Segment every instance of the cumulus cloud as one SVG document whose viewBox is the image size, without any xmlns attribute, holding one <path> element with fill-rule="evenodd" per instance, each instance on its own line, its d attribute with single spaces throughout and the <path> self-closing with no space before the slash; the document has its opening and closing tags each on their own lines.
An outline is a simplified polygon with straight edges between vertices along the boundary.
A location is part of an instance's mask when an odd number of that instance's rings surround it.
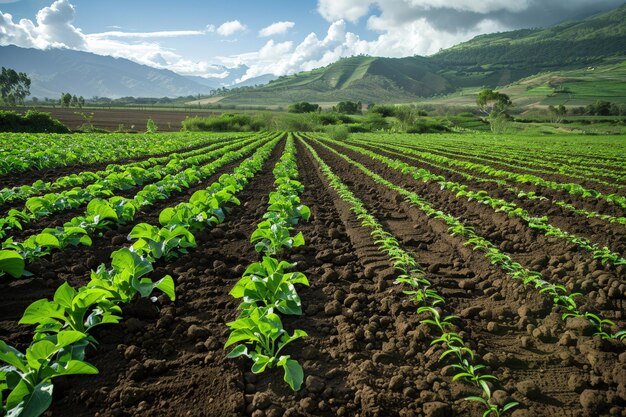
<svg viewBox="0 0 626 417">
<path fill-rule="evenodd" d="M 598 0 L 591 2 L 584 0 L 520 0 L 513 2 L 509 0 L 392 0 L 318 0 L 318 11 L 329 23 L 328 33 L 321 39 L 314 33 L 310 33 L 301 42 L 279 50 L 278 45 L 269 41 L 260 51 L 227 58 L 227 62 L 245 64 L 251 67 L 241 80 L 265 74 L 283 75 L 312 69 L 330 64 L 340 58 L 361 54 L 374 56 L 397 57 L 434 54 L 441 49 L 470 39 L 480 34 L 503 31 L 524 27 L 547 26 L 566 19 L 587 15 L 621 5 L 622 0 Z M 348 30 L 346 22 L 357 22 L 362 19 L 366 19 L 367 28 L 378 34 L 374 39 L 366 39 Z M 272 56 L 266 54 L 268 50 L 277 52 Z"/>
<path fill-rule="evenodd" d="M 138 63 L 162 69 L 168 69 L 184 75 L 196 75 L 208 77 L 224 77 L 228 75 L 223 66 L 209 63 L 205 61 L 195 61 L 186 59 L 170 49 L 165 48 L 151 39 L 187 36 L 199 36 L 216 31 L 215 26 L 209 25 L 202 30 L 190 30 L 143 32 L 135 32 L 113 31 L 89 34 L 84 34 L 72 24 L 76 8 L 67 0 L 57 0 L 51 6 L 42 8 L 37 14 L 35 22 L 25 18 L 16 23 L 11 14 L 0 12 L 0 45 L 16 45 L 22 47 L 43 49 L 60 47 L 91 52 L 96 54 L 128 59 Z"/>
<path fill-rule="evenodd" d="M 309 70 L 332 63 L 343 56 L 352 55 L 348 50 L 349 46 L 347 42 L 346 24 L 344 20 L 340 20 L 330 25 L 325 36 L 320 39 L 314 32 L 307 35 L 304 40 L 295 46 L 293 42 L 276 43 L 272 40 L 268 41 L 258 52 L 238 55 L 231 57 L 222 57 L 222 61 L 230 65 L 246 65 L 250 68 L 239 81 L 243 81 L 247 79 L 266 74 L 282 75 L 296 72 Z"/>
<path fill-rule="evenodd" d="M 18 46 L 39 48 L 56 47 L 64 47 L 74 49 L 84 49 L 86 45 L 85 37 L 79 29 L 72 25 L 75 13 L 75 7 L 67 0 L 57 0 L 51 6 L 45 7 L 38 11 L 35 22 L 28 19 L 22 19 L 15 23 L 11 14 L 0 12 L 0 45 L 14 44 Z"/>
<path fill-rule="evenodd" d="M 546 26 L 565 20 L 591 14 L 621 5 L 624 0 L 596 0 L 592 2 L 585 0 L 480 0 L 372 0 L 318 0 L 317 9 L 321 16 L 330 22 L 343 19 L 355 22 L 364 17 L 376 17 L 379 21 L 389 25 L 384 28 L 390 32 L 397 26 L 424 18 L 433 28 L 450 32 L 470 31 L 484 20 L 494 21 L 509 28 Z"/>
<path fill-rule="evenodd" d="M 219 35 L 224 36 L 230 36 L 234 34 L 245 30 L 246 26 L 241 23 L 241 22 L 237 20 L 232 20 L 234 21 L 229 21 L 224 23 L 217 28 L 216 31 Z"/>
<path fill-rule="evenodd" d="M 11 14 L 0 12 L 0 45 L 12 44 L 23 47 L 46 48 L 63 47 L 128 59 L 158 68 L 166 68 L 182 74 L 221 77 L 227 77 L 234 66 L 246 65 L 250 68 L 239 81 L 266 74 L 284 75 L 328 65 L 340 58 L 359 54 L 393 57 L 433 54 L 440 49 L 469 39 L 479 34 L 528 27 L 546 26 L 562 20 L 584 16 L 621 5 L 623 0 L 521 0 L 514 2 L 507 0 L 342 0 L 318 0 L 317 12 L 329 22 L 325 35 L 310 33 L 303 38 L 282 42 L 269 40 L 258 50 L 243 54 L 221 57 L 206 57 L 220 64 L 190 60 L 156 42 L 161 38 L 192 36 L 204 36 L 211 33 L 221 36 L 221 42 L 234 42 L 231 36 L 248 28 L 237 19 L 218 26 L 209 25 L 200 30 L 184 30 L 141 32 L 128 32 L 121 29 L 99 33 L 85 34 L 72 24 L 76 10 L 69 0 L 57 0 L 49 6 L 42 8 L 33 20 L 27 19 L 15 20 Z M 261 29 L 258 36 L 267 37 L 286 33 L 296 25 L 290 21 L 279 21 Z M 365 38 L 349 30 L 351 22 L 364 21 L 371 35 Z M 239 76 L 234 71 L 229 77 Z"/>
<path fill-rule="evenodd" d="M 295 23 L 291 21 L 279 21 L 281 22 L 276 22 L 264 28 L 259 31 L 259 35 L 263 37 L 267 37 L 284 34 L 286 33 L 295 26 Z"/>
</svg>

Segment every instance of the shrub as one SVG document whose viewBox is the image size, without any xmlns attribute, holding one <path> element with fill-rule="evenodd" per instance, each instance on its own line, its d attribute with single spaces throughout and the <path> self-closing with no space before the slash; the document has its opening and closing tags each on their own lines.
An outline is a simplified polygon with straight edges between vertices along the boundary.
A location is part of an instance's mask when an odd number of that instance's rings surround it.
<svg viewBox="0 0 626 417">
<path fill-rule="evenodd" d="M 378 114 L 383 117 L 391 117 L 395 115 L 395 106 L 391 105 L 375 105 L 369 109 L 369 114 L 373 113 Z"/>
<path fill-rule="evenodd" d="M 5 132 L 34 133 L 70 133 L 69 129 L 58 120 L 52 118 L 50 113 L 29 110 L 23 116 L 14 111 L 0 111 L 0 131 Z"/>
<path fill-rule="evenodd" d="M 389 124 L 385 118 L 379 113 L 369 113 L 366 117 L 363 123 L 363 127 L 368 131 L 372 132 L 373 131 L 385 130 L 389 129 Z"/>
<path fill-rule="evenodd" d="M 305 113 L 316 112 L 320 110 L 320 108 L 318 104 L 314 104 L 306 102 L 298 102 L 300 103 L 295 103 L 288 106 L 288 112 L 293 113 Z"/>
<path fill-rule="evenodd" d="M 450 132 L 449 128 L 443 124 L 425 119 L 418 119 L 412 126 L 407 129 L 406 133 L 437 133 Z"/>
<path fill-rule="evenodd" d="M 156 123 L 155 123 L 153 119 L 149 118 L 147 121 L 146 132 L 149 133 L 157 133 L 158 129 L 158 127 Z"/>
<path fill-rule="evenodd" d="M 187 117 L 182 123 L 182 131 L 214 131 L 218 132 L 237 131 L 259 131 L 264 127 L 260 119 L 258 118 L 253 119 L 251 116 L 243 114 L 237 114 L 225 113 L 217 117 Z"/>
<path fill-rule="evenodd" d="M 327 126 L 325 131 L 330 138 L 335 140 L 344 141 L 348 139 L 349 133 L 349 128 L 344 125 L 331 125 Z"/>
</svg>

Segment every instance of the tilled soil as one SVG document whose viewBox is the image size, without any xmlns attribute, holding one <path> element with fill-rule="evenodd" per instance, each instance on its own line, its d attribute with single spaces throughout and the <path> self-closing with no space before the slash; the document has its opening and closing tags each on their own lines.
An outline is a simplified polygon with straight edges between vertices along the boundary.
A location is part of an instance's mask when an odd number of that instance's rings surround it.
<svg viewBox="0 0 626 417">
<path fill-rule="evenodd" d="M 449 312 L 461 316 L 466 339 L 476 343 L 477 351 L 500 379 L 501 385 L 511 397 L 523 404 L 518 415 L 594 415 L 621 412 L 625 399 L 616 394 L 623 388 L 626 356 L 622 344 L 605 342 L 589 337 L 589 328 L 577 320 L 562 321 L 551 302 L 490 266 L 485 257 L 462 246 L 462 240 L 447 235 L 447 227 L 441 222 L 429 219 L 416 209 L 409 207 L 392 191 L 387 191 L 367 178 L 358 170 L 319 146 L 314 146 L 320 155 L 366 204 L 395 236 L 399 237 L 428 271 L 427 275 L 448 300 Z M 602 313 L 611 318 L 621 318 L 621 306 Z M 430 201 L 436 190 L 421 196 Z M 410 181 L 396 183 L 411 189 Z M 506 399 L 508 394 L 498 391 L 495 395 Z M 372 168 L 376 164 L 360 159 Z M 538 251 L 546 253 L 546 247 L 537 247 Z M 596 398 L 598 404 L 593 404 L 590 398 Z M 616 320 L 622 327 L 624 321 Z"/>
<path fill-rule="evenodd" d="M 626 254 L 626 225 L 615 223 L 608 223 L 602 220 L 579 215 L 554 204 L 550 200 L 539 201 L 520 199 L 513 193 L 503 189 L 493 183 L 477 182 L 468 180 L 453 172 L 435 167 L 424 160 L 408 155 L 399 155 L 395 152 L 391 153 L 379 148 L 358 144 L 365 149 L 374 150 L 382 155 L 405 162 L 413 166 L 427 170 L 435 174 L 445 176 L 448 180 L 467 185 L 473 191 L 486 190 L 493 196 L 514 202 L 520 207 L 537 217 L 548 215 L 551 223 L 565 231 L 585 237 L 602 245 L 608 246 L 615 251 Z M 575 204 L 577 207 L 612 215 L 619 216 L 626 215 L 623 210 L 605 201 L 582 199 L 564 192 L 518 183 L 510 183 L 516 187 L 528 191 L 534 191 L 549 198 Z"/>
<path fill-rule="evenodd" d="M 312 286 L 298 288 L 305 313 L 300 317 L 283 317 L 286 330 L 303 329 L 309 336 L 294 343 L 285 352 L 302 363 L 306 379 L 302 389 L 294 394 L 282 380 L 282 373 L 275 369 L 254 376 L 249 359 L 228 360 L 223 346 L 229 333 L 226 323 L 236 318 L 238 302 L 227 294 L 249 264 L 260 259 L 248 239 L 266 210 L 268 194 L 274 188 L 272 170 L 284 146 L 279 144 L 263 169 L 238 196 L 242 204 L 231 208 L 224 223 L 197 236 L 198 247 L 174 261 L 159 263 L 152 276 L 173 275 L 178 299 L 172 303 L 162 296 L 154 303 L 143 299 L 126 307 L 122 324 L 100 328 L 95 335 L 100 347 L 88 354 L 88 360 L 100 369 L 100 375 L 57 379 L 50 416 L 242 416 L 265 417 L 294 416 L 482 416 L 481 407 L 462 398 L 480 393 L 475 387 L 451 379 L 454 372 L 447 361 L 438 362 L 442 349 L 429 346 L 435 334 L 419 320 L 415 305 L 393 281 L 397 275 L 366 230 L 329 186 L 310 153 L 298 142 L 298 167 L 305 190 L 300 199 L 312 209 L 311 221 L 299 224 L 307 245 L 283 253 L 280 258 L 298 263 L 296 269 L 306 274 Z M 343 160 L 313 142 L 313 147 L 378 219 L 423 266 L 434 287 L 446 298 L 444 313 L 461 316 L 456 322 L 464 339 L 476 352 L 476 361 L 485 364 L 500 380 L 492 385 L 495 402 L 520 401 L 513 416 L 563 416 L 574 417 L 626 415 L 626 356 L 623 344 L 591 337 L 589 326 L 579 320 L 563 321 L 550 301 L 490 264 L 483 254 L 466 247 L 462 238 L 450 236 L 444 223 L 429 218 L 392 191 L 377 184 Z M 623 269 L 607 269 L 592 262 L 587 254 L 537 235 L 516 220 L 488 212 L 486 207 L 456 200 L 439 189 L 411 179 L 344 148 L 335 147 L 391 181 L 421 195 L 441 210 L 454 214 L 496 242 L 522 264 L 586 293 L 580 303 L 624 325 L 621 290 L 611 291 L 614 282 L 625 279 Z M 94 247 L 69 249 L 34 267 L 45 279 L 17 280 L 2 288 L 0 338 L 23 348 L 29 340 L 27 329 L 16 324 L 24 308 L 35 299 L 51 296 L 61 279 L 80 286 L 88 279 L 87 269 L 107 261 L 111 251 L 122 247 L 131 224 L 94 240 Z M 143 212 L 137 221 L 156 223 L 160 209 L 187 199 L 192 190 Z M 226 166 L 203 186 L 227 170 Z"/>
<path fill-rule="evenodd" d="M 35 274 L 34 278 L 9 281 L 0 283 L 0 292 L 3 298 L 0 304 L 0 336 L 5 341 L 28 344 L 31 339 L 31 333 L 23 326 L 16 325 L 26 307 L 35 300 L 46 297 L 51 298 L 60 282 L 67 281 L 76 286 L 84 285 L 89 281 L 89 269 L 95 269 L 102 263 L 109 263 L 111 253 L 127 243 L 127 236 L 135 224 L 141 223 L 158 224 L 158 216 L 162 209 L 187 201 L 194 192 L 205 188 L 218 179 L 220 175 L 231 172 L 242 160 L 230 162 L 216 171 L 217 172 L 204 181 L 181 192 L 175 192 L 169 199 L 157 202 L 153 205 L 137 213 L 133 223 L 118 225 L 99 236 L 92 236 L 93 246 L 86 247 L 82 246 L 68 248 L 62 251 L 55 251 L 50 255 L 39 259 L 27 266 L 27 270 Z M 53 223 L 46 224 L 44 227 L 57 225 L 62 220 L 57 220 Z M 62 221 L 67 221 L 73 216 L 70 212 Z"/>
<path fill-rule="evenodd" d="M 425 152 L 428 152 L 442 156 L 459 160 L 488 165 L 492 167 L 520 174 L 527 173 L 531 173 L 545 179 L 559 182 L 564 180 L 569 183 L 577 183 L 590 188 L 609 193 L 618 191 L 620 187 L 612 187 L 606 184 L 599 183 L 590 179 L 584 179 L 563 174 L 558 173 L 538 172 L 536 173 L 525 169 L 527 165 L 530 168 L 542 168 L 527 162 L 518 161 L 513 158 L 511 162 L 506 162 L 508 165 L 500 164 L 496 161 L 503 161 L 501 156 L 487 158 L 492 160 L 488 161 L 479 156 L 456 149 L 450 151 L 446 151 L 427 148 L 419 146 L 410 146 L 410 148 Z M 595 173 L 591 175 L 602 181 L 613 182 L 617 185 L 624 185 L 624 182 L 618 182 L 615 178 L 603 176 Z"/>
<path fill-rule="evenodd" d="M 535 192 L 538 196 L 544 196 L 547 198 L 562 201 L 590 211 L 596 211 L 600 213 L 616 216 L 622 216 L 626 215 L 624 210 L 604 200 L 589 198 L 583 198 L 577 195 L 573 195 L 563 190 L 558 190 L 512 181 L 507 181 L 510 186 L 514 186 L 522 190 Z M 456 175 L 448 170 L 441 170 L 433 166 L 431 161 L 425 160 L 417 156 L 408 154 L 402 154 L 398 155 L 398 152 L 388 153 L 386 148 L 381 149 L 377 148 L 372 148 L 388 156 L 409 162 L 413 165 L 419 166 L 436 173 L 439 173 L 447 178 Z M 489 176 L 484 174 L 460 167 L 453 167 L 452 169 L 481 177 L 489 178 Z M 498 188 L 497 184 L 479 183 L 483 189 L 499 189 L 500 192 L 505 192 Z M 570 183 L 569 179 L 556 175 L 555 181 L 561 183 Z M 499 177 L 493 179 L 504 179 Z"/>
<path fill-rule="evenodd" d="M 62 177 L 76 173 L 88 171 L 96 172 L 104 169 L 111 164 L 116 164 L 120 165 L 143 161 L 155 157 L 163 157 L 171 154 L 192 151 L 207 146 L 207 142 L 192 146 L 179 148 L 179 149 L 163 153 L 158 153 L 131 158 L 123 158 L 111 161 L 101 163 L 79 164 L 73 164 L 68 166 L 47 168 L 39 170 L 31 170 L 14 174 L 9 174 L 0 176 L 0 188 L 20 186 L 23 185 L 30 185 L 39 180 L 46 182 L 52 182 Z"/>
</svg>

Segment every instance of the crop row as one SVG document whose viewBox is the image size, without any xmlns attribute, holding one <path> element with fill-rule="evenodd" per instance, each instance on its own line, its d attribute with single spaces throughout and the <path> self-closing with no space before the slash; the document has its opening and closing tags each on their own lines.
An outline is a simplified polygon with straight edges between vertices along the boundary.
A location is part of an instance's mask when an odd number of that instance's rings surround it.
<svg viewBox="0 0 626 417">
<path fill-rule="evenodd" d="M 177 135 L 159 135 L 157 139 L 152 135 L 104 134 L 75 134 L 69 135 L 47 134 L 0 134 L 0 175 L 13 174 L 33 170 L 88 163 L 111 162 L 118 160 L 149 155 L 155 155 L 185 148 L 190 144 L 203 140 L 204 135 L 193 134 Z"/>
<path fill-rule="evenodd" d="M 279 313 L 287 315 L 302 315 L 301 300 L 295 288 L 296 284 L 309 286 L 308 278 L 302 273 L 293 270 L 297 265 L 277 258 L 284 250 L 304 245 L 305 241 L 301 232 L 292 237 L 291 233 L 300 220 L 308 220 L 310 216 L 310 208 L 301 204 L 299 196 L 304 190 L 303 185 L 297 181 L 298 175 L 293 137 L 290 133 L 286 142 L 284 153 L 273 170 L 276 188 L 269 196 L 268 209 L 250 238 L 257 252 L 262 253 L 262 260 L 250 264 L 229 294 L 237 299 L 243 299 L 239 307 L 241 312 L 235 321 L 228 323 L 231 332 L 224 348 L 236 345 L 227 356 L 233 358 L 245 356 L 252 360 L 252 372 L 256 374 L 275 367 L 282 367 L 285 381 L 295 391 L 299 390 L 303 381 L 303 371 L 301 365 L 294 359 L 281 353 L 286 346 L 294 341 L 308 335 L 302 330 L 296 328 L 291 335 L 284 329 Z"/>
<path fill-rule="evenodd" d="M 588 199 L 592 199 L 603 200 L 622 208 L 626 208 L 626 197 L 616 194 L 604 194 L 596 190 L 587 189 L 578 184 L 574 184 L 568 183 L 564 184 L 546 180 L 536 176 L 528 174 L 520 174 L 494 168 L 487 165 L 457 160 L 437 155 L 427 152 L 419 152 L 407 147 L 396 144 L 392 148 L 404 154 L 412 155 L 452 167 L 459 167 L 467 170 L 481 173 L 492 177 L 504 179 L 515 183 L 528 184 L 553 190 L 562 191 Z M 380 144 L 384 148 L 390 147 L 389 146 Z"/>
<path fill-rule="evenodd" d="M 570 293 L 563 285 L 547 281 L 538 271 L 531 271 L 512 259 L 509 255 L 503 252 L 495 245 L 487 239 L 477 234 L 472 227 L 468 226 L 453 216 L 436 209 L 427 201 L 415 193 L 409 191 L 387 180 L 369 169 L 362 164 L 337 151 L 325 144 L 318 142 L 324 147 L 358 169 L 376 182 L 398 193 L 412 206 L 420 210 L 430 217 L 438 219 L 446 223 L 449 227 L 448 231 L 452 236 L 457 235 L 465 238 L 465 244 L 483 253 L 492 264 L 501 267 L 503 271 L 512 278 L 521 281 L 524 285 L 533 287 L 540 293 L 549 296 L 555 305 L 563 308 L 562 319 L 564 320 L 570 317 L 582 317 L 588 320 L 595 330 L 595 335 L 605 339 L 626 339 L 626 330 L 614 330 L 615 323 L 594 313 L 580 310 L 575 298 L 582 294 L 576 293 Z"/>
<path fill-rule="evenodd" d="M 165 164 L 144 168 L 132 166 L 120 172 L 114 172 L 86 187 L 76 187 L 60 192 L 31 197 L 26 200 L 24 209 L 20 210 L 14 209 L 10 210 L 7 216 L 0 218 L 0 238 L 6 236 L 6 231 L 15 228 L 21 229 L 23 224 L 44 218 L 52 214 L 79 207 L 96 198 L 109 197 L 113 196 L 116 191 L 123 191 L 154 182 L 168 175 L 173 175 L 191 167 L 201 165 L 212 157 L 212 151 L 224 147 L 223 142 L 203 148 L 204 152 L 198 155 L 192 155 L 184 158 L 173 157 Z M 233 141 L 232 145 L 238 144 L 247 140 Z"/>
<path fill-rule="evenodd" d="M 549 216 L 535 217 L 530 215 L 527 210 L 519 207 L 513 202 L 507 201 L 501 198 L 490 196 L 487 191 L 471 191 L 469 187 L 447 179 L 442 176 L 434 174 L 423 168 L 417 168 L 397 159 L 392 159 L 360 147 L 347 144 L 342 145 L 347 148 L 373 159 L 381 162 L 388 166 L 425 183 L 436 183 L 443 189 L 450 191 L 457 198 L 462 198 L 468 201 L 474 200 L 482 204 L 489 206 L 497 212 L 504 212 L 510 217 L 515 217 L 524 221 L 529 228 L 537 230 L 547 236 L 557 237 L 588 251 L 597 259 L 604 263 L 610 263 L 615 266 L 626 265 L 626 260 L 618 253 L 612 251 L 606 247 L 601 247 L 585 238 L 568 233 L 549 223 Z"/>
<path fill-rule="evenodd" d="M 536 155 L 525 156 L 510 150 L 501 150 L 490 148 L 488 152 L 484 148 L 472 147 L 470 143 L 459 147 L 450 144 L 432 141 L 420 141 L 419 146 L 415 144 L 410 145 L 413 149 L 438 153 L 449 157 L 465 159 L 467 158 L 497 164 L 515 169 L 542 174 L 551 174 L 558 173 L 567 176 L 619 188 L 626 188 L 626 186 L 617 184 L 614 182 L 626 180 L 626 175 L 619 172 L 601 167 L 585 165 L 583 161 L 578 161 L 574 164 L 572 160 L 565 162 L 552 162 Z M 611 182 L 596 178 L 594 176 L 612 178 Z M 616 165 L 616 169 L 621 168 Z"/>
<path fill-rule="evenodd" d="M 97 171 L 86 171 L 75 173 L 60 177 L 56 180 L 47 182 L 40 179 L 29 185 L 24 185 L 4 188 L 0 190 L 0 205 L 9 202 L 25 200 L 32 196 L 43 194 L 45 192 L 55 191 L 78 186 L 84 186 L 104 179 L 114 173 L 122 173 L 126 172 L 131 168 L 138 168 L 147 169 L 153 166 L 164 164 L 172 160 L 180 160 L 206 152 L 212 144 L 225 142 L 225 138 L 221 136 L 207 137 L 199 137 L 194 141 L 187 144 L 187 148 L 192 147 L 196 147 L 197 149 L 175 153 L 171 153 L 164 156 L 154 157 L 144 160 L 121 165 L 119 164 L 109 164 L 103 170 Z M 234 137 L 229 137 L 229 140 L 234 140 L 242 135 L 237 135 Z"/>
<path fill-rule="evenodd" d="M 439 335 L 431 341 L 431 345 L 437 345 L 444 349 L 438 361 L 451 360 L 451 365 L 456 371 L 452 381 L 460 380 L 474 385 L 481 390 L 481 395 L 466 397 L 466 400 L 480 402 L 484 407 L 483 416 L 491 415 L 498 416 L 518 405 L 515 401 L 500 406 L 492 401 L 489 383 L 498 380 L 495 376 L 485 372 L 486 366 L 475 362 L 475 353 L 462 338 L 453 322 L 458 316 L 441 314 L 446 300 L 434 287 L 424 274 L 423 269 L 412 255 L 401 247 L 397 239 L 385 229 L 375 217 L 369 213 L 360 199 L 355 196 L 309 144 L 304 143 L 331 185 L 341 199 L 349 205 L 351 210 L 364 227 L 371 229 L 370 235 L 381 252 L 385 253 L 395 269 L 399 274 L 394 282 L 406 286 L 404 294 L 409 296 L 418 306 L 417 313 L 423 317 L 420 322 L 428 325 Z"/>
<path fill-rule="evenodd" d="M 505 180 L 501 179 L 479 177 L 460 170 L 455 169 L 445 165 L 438 164 L 424 158 L 419 158 L 405 153 L 397 152 L 394 149 L 387 147 L 383 144 L 376 144 L 377 148 L 383 150 L 387 153 L 416 161 L 422 164 L 427 165 L 440 170 L 458 175 L 471 182 L 495 184 L 499 188 L 515 194 L 521 200 L 527 199 L 533 201 L 548 201 L 552 204 L 560 207 L 567 211 L 589 218 L 596 218 L 611 223 L 626 224 L 626 217 L 603 214 L 577 207 L 570 203 L 560 200 L 552 199 L 538 194 L 532 191 L 528 192 L 514 186 L 510 186 Z M 370 142 L 362 142 L 360 141 L 356 143 L 373 146 Z"/>
<path fill-rule="evenodd" d="M 2 414 L 35 417 L 42 414 L 51 404 L 53 388 L 52 378 L 63 375 L 94 374 L 99 371 L 92 365 L 84 361 L 86 348 L 97 344 L 91 332 L 94 327 L 103 324 L 115 324 L 121 320 L 121 305 L 129 302 L 138 296 L 147 297 L 156 289 L 163 291 L 171 300 L 175 298 L 173 277 L 165 276 L 155 282 L 146 276 L 153 271 L 153 263 L 160 259 L 170 259 L 196 245 L 194 233 L 222 222 L 225 216 L 225 205 L 238 203 L 236 195 L 263 166 L 279 139 L 275 138 L 257 149 L 254 155 L 242 162 L 232 173 L 223 175 L 206 189 L 195 192 L 187 203 L 164 209 L 159 216 L 160 227 L 142 223 L 135 226 L 129 235 L 133 245 L 112 252 L 110 268 L 103 264 L 91 273 L 90 283 L 75 290 L 66 282 L 58 288 L 52 300 L 43 299 L 35 302 L 27 308 L 21 320 L 21 324 L 37 325 L 32 343 L 23 353 L 0 340 L 0 360 L 8 364 L 0 374 L 0 392 L 10 391 L 2 405 Z"/>
<path fill-rule="evenodd" d="M 573 195 L 578 195 L 584 198 L 595 198 L 606 197 L 604 201 L 614 202 L 617 206 L 625 204 L 626 199 L 620 195 L 614 194 L 605 195 L 594 190 L 593 192 L 585 189 L 579 185 L 575 184 L 558 184 L 551 181 L 539 180 L 533 175 L 525 175 L 512 173 L 495 169 L 486 165 L 456 160 L 436 155 L 426 152 L 418 152 L 402 146 L 396 145 L 392 147 L 384 143 L 368 141 L 367 144 L 376 146 L 388 153 L 400 155 L 421 161 L 430 161 L 426 163 L 451 172 L 461 173 L 458 171 L 453 171 L 453 166 L 465 170 L 482 173 L 491 177 L 493 182 L 501 186 L 509 186 L 509 181 L 515 184 L 529 184 L 554 190 L 561 190 Z M 590 212 L 592 217 L 606 217 L 606 220 L 613 219 L 613 221 L 621 223 L 621 217 L 613 216 Z M 527 193 L 523 193 L 514 187 L 509 187 L 513 190 L 518 190 L 521 198 L 525 197 Z M 533 197 L 537 193 L 533 193 L 528 195 Z M 432 164 L 433 160 L 437 164 Z"/>
<path fill-rule="evenodd" d="M 252 152 L 267 139 L 262 137 L 245 140 L 250 143 L 236 143 L 216 149 L 202 157 L 214 161 L 199 167 L 192 167 L 173 175 L 167 176 L 158 182 L 146 186 L 131 199 L 115 196 L 106 200 L 94 199 L 88 205 L 84 214 L 73 218 L 61 226 L 45 229 L 41 232 L 30 236 L 22 242 L 16 242 L 10 238 L 3 243 L 0 253 L 0 274 L 7 273 L 15 278 L 29 274 L 25 269 L 25 265 L 35 259 L 46 255 L 55 249 L 62 249 L 70 245 L 91 245 L 91 236 L 98 231 L 106 230 L 114 224 L 124 224 L 132 221 L 139 210 L 152 205 L 156 202 L 168 199 L 172 193 L 181 191 L 199 183 L 213 174 L 219 168 Z"/>
<path fill-rule="evenodd" d="M 548 139 L 544 136 L 501 136 L 496 138 L 492 135 L 473 134 L 471 138 L 467 136 L 451 135 L 422 136 L 420 141 L 432 143 L 436 140 L 440 143 L 444 140 L 451 148 L 462 149 L 493 149 L 497 151 L 501 149 L 505 152 L 510 152 L 516 155 L 528 155 L 538 160 L 542 160 L 548 158 L 566 165 L 571 165 L 586 161 L 603 166 L 613 166 L 619 168 L 626 160 L 622 155 L 624 155 L 624 145 L 620 138 L 615 136 L 560 137 L 555 136 Z"/>
</svg>

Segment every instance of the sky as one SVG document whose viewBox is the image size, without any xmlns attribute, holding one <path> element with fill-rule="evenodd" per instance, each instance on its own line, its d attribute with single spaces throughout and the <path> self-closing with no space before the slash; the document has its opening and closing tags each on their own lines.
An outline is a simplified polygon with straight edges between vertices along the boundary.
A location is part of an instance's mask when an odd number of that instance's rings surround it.
<svg viewBox="0 0 626 417">
<path fill-rule="evenodd" d="M 480 34 L 535 27 L 545 27 L 565 20 L 578 19 L 620 6 L 625 0 L 232 0 L 179 0 L 175 1 L 149 0 L 0 0 L 0 44 L 43 49 L 52 48 L 68 48 L 129 59 L 138 63 L 171 70 L 183 75 L 225 78 L 239 66 L 240 81 L 266 74 L 285 75 L 325 66 L 343 57 L 364 54 L 374 56 L 399 57 L 431 54 Z"/>
</svg>

